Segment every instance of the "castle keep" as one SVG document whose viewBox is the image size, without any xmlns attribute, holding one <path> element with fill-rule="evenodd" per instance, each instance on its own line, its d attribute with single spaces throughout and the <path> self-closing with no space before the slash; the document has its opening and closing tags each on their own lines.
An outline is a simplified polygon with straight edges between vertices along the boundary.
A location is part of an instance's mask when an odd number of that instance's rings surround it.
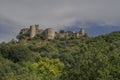
<svg viewBox="0 0 120 80">
<path fill-rule="evenodd" d="M 66 31 L 62 30 L 58 33 L 52 28 L 48 28 L 44 30 L 43 29 L 39 29 L 39 25 L 31 25 L 30 28 L 25 28 L 21 29 L 21 30 L 18 36 L 26 37 L 28 39 L 32 39 L 36 36 L 41 36 L 43 39 L 48 40 L 53 40 L 55 38 L 60 38 L 58 39 L 65 38 L 69 39 L 72 38 L 80 38 L 85 35 L 85 32 L 83 28 L 80 29 L 80 31 L 76 32 L 69 31 L 65 32 Z"/>
</svg>

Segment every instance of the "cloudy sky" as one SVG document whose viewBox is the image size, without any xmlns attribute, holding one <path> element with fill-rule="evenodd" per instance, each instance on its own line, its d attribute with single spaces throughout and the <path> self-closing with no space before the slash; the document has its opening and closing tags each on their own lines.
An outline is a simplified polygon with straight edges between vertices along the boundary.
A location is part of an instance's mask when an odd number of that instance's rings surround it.
<svg viewBox="0 0 120 80">
<path fill-rule="evenodd" d="M 15 37 L 19 32 L 21 28 L 28 27 L 32 24 L 39 24 L 41 28 L 53 27 L 54 28 L 57 30 L 63 29 L 76 31 L 77 30 L 81 27 L 84 27 L 87 32 L 92 36 L 94 36 L 107 33 L 116 30 L 120 30 L 120 0 L 0 0 L 0 42 L 4 41 L 8 41 Z"/>
</svg>

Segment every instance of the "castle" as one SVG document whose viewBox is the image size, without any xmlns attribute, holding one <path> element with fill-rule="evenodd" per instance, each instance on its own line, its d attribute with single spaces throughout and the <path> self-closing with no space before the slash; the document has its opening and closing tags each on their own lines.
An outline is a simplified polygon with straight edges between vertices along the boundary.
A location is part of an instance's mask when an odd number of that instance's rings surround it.
<svg viewBox="0 0 120 80">
<path fill-rule="evenodd" d="M 30 28 L 25 28 L 21 29 L 20 34 L 19 32 L 19 37 L 21 35 L 28 38 L 28 39 L 32 39 L 37 35 L 42 37 L 43 39 L 48 40 L 52 40 L 56 38 L 60 38 L 58 39 L 65 38 L 69 39 L 72 38 L 80 38 L 85 35 L 85 32 L 83 28 L 81 28 L 79 32 L 74 32 L 70 31 L 64 32 L 66 31 L 62 30 L 58 33 L 52 28 L 48 28 L 44 30 L 43 29 L 39 29 L 39 25 L 31 25 Z"/>
</svg>

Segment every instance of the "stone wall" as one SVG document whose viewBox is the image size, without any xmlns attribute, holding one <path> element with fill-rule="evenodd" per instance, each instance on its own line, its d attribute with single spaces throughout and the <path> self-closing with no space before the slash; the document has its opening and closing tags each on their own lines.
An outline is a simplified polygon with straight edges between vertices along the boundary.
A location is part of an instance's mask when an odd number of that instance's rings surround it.
<svg viewBox="0 0 120 80">
<path fill-rule="evenodd" d="M 36 29 L 35 25 L 31 25 L 30 28 L 30 38 L 33 38 L 36 34 Z"/>
<path fill-rule="evenodd" d="M 49 40 L 53 40 L 55 37 L 55 30 L 53 28 L 49 28 L 44 31 L 45 35 L 45 38 Z"/>
<path fill-rule="evenodd" d="M 20 33 L 24 35 L 28 34 L 27 35 L 27 37 L 31 39 L 35 37 L 37 34 L 41 36 L 43 36 L 44 39 L 49 40 L 53 40 L 55 38 L 60 38 L 58 39 L 63 38 L 69 39 L 72 38 L 82 38 L 80 37 L 85 35 L 85 32 L 83 28 L 81 28 L 79 32 L 74 32 L 70 31 L 64 32 L 66 31 L 62 30 L 58 33 L 57 34 L 53 28 L 48 28 L 45 30 L 39 29 L 39 25 L 31 25 L 30 28 L 26 28 L 22 29 Z"/>
</svg>

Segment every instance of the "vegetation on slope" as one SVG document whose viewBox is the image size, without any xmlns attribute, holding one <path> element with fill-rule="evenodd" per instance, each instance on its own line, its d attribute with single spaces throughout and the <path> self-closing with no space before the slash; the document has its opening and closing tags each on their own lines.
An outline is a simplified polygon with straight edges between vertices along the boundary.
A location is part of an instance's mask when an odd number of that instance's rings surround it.
<svg viewBox="0 0 120 80">
<path fill-rule="evenodd" d="M 58 39 L 51 41 L 50 42 L 43 45 L 38 44 L 34 41 L 28 44 L 18 43 L 19 44 L 7 43 L 1 43 L 0 46 L 0 80 L 120 80 L 120 31 L 116 31 L 109 34 L 99 36 L 94 38 L 72 39 L 69 40 L 65 39 L 60 40 Z"/>
</svg>

